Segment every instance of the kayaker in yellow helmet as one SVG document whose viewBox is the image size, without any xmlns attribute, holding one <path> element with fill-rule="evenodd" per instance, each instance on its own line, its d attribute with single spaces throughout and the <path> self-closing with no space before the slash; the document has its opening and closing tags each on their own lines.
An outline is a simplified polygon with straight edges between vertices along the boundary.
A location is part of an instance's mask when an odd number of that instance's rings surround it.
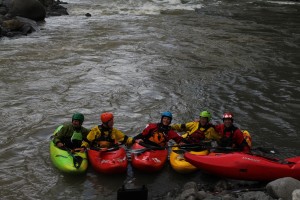
<svg viewBox="0 0 300 200">
<path fill-rule="evenodd" d="M 221 136 L 220 142 L 217 144 L 222 147 L 231 147 L 236 149 L 240 151 L 246 152 L 246 153 L 250 151 L 250 147 L 246 140 L 242 131 L 233 124 L 233 114 L 230 112 L 225 112 L 223 115 L 223 123 L 215 126 L 215 129 Z"/>
<path fill-rule="evenodd" d="M 214 129 L 214 125 L 210 123 L 212 117 L 211 113 L 205 110 L 200 113 L 200 119 L 182 124 L 174 124 L 170 127 L 174 130 L 181 132 L 186 132 L 181 136 L 183 137 L 185 142 L 189 144 L 198 144 L 206 140 L 212 140 L 219 141 L 221 137 L 220 136 Z"/>
<path fill-rule="evenodd" d="M 139 134 L 134 137 L 135 142 L 143 142 L 154 145 L 158 146 L 163 147 L 167 146 L 167 142 L 170 140 L 174 140 L 176 143 L 181 144 L 185 144 L 182 142 L 183 138 L 178 133 L 173 130 L 172 130 L 170 125 L 172 120 L 172 113 L 167 111 L 162 113 L 160 123 L 153 123 L 147 124 L 146 128 Z"/>
<path fill-rule="evenodd" d="M 54 135 L 53 140 L 54 144 L 58 147 L 64 149 L 62 148 L 66 148 L 77 151 L 83 151 L 85 150 L 81 148 L 81 144 L 84 139 L 86 139 L 87 135 L 90 131 L 88 129 L 82 126 L 82 125 L 84 121 L 84 115 L 81 113 L 77 113 L 73 114 L 71 123 L 67 123 L 63 124 L 62 128 Z"/>
<path fill-rule="evenodd" d="M 114 123 L 114 117 L 113 113 L 109 112 L 105 112 L 100 115 L 100 119 L 102 123 L 102 124 L 93 127 L 87 136 L 87 141 L 83 141 L 82 145 L 81 146 L 85 148 L 108 148 L 118 144 L 124 144 L 128 146 L 132 145 L 132 139 L 133 138 L 129 137 L 119 130 L 113 127 Z"/>
</svg>

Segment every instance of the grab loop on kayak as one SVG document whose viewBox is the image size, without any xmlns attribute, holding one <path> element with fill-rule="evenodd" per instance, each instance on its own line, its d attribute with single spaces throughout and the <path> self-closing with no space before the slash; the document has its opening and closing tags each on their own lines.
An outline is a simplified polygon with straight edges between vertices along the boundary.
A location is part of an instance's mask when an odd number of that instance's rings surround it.
<svg viewBox="0 0 300 200">
<path fill-rule="evenodd" d="M 74 156 L 73 154 L 73 159 L 74 167 L 77 169 L 80 167 L 83 160 L 84 159 L 80 156 Z"/>
</svg>

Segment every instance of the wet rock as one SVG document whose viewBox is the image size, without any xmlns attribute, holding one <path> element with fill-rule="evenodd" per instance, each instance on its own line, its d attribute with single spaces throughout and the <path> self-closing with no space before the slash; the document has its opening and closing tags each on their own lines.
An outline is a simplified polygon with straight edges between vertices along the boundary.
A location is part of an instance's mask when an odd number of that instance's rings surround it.
<svg viewBox="0 0 300 200">
<path fill-rule="evenodd" d="M 208 195 L 205 191 L 201 190 L 202 191 L 199 191 L 195 194 L 196 198 L 200 200 L 205 199 Z"/>
<path fill-rule="evenodd" d="M 7 4 L 9 5 L 8 9 L 9 8 L 8 14 L 12 17 L 18 16 L 23 17 L 37 21 L 42 21 L 45 19 L 46 15 L 46 10 L 44 6 L 44 5 L 37 0 L 25 0 L 27 1 L 21 0 L 11 0 L 11 3 Z"/>
<path fill-rule="evenodd" d="M 35 31 L 40 30 L 36 22 L 39 21 L 43 21 L 46 15 L 47 17 L 51 16 L 55 16 L 68 15 L 67 9 L 59 4 L 66 4 L 58 0 L 14 0 L 0 0 L 0 39 L 2 36 L 11 37 L 22 35 L 26 35 Z"/>
<path fill-rule="evenodd" d="M 240 195 L 239 199 L 242 200 L 253 200 L 257 199 L 262 200 L 273 200 L 273 198 L 267 194 L 263 192 L 259 191 L 255 192 L 247 192 Z"/>
<path fill-rule="evenodd" d="M 2 26 L 3 28 L 8 30 L 11 31 L 18 31 L 22 26 L 23 25 L 19 20 L 15 19 L 9 19 L 11 20 L 7 20 L 3 21 Z"/>
<path fill-rule="evenodd" d="M 300 189 L 300 181 L 299 181 L 296 179 L 290 177 L 286 177 L 284 178 L 278 179 L 267 184 L 266 187 L 268 194 L 274 198 L 281 198 L 285 200 L 292 200 L 292 194 L 294 190 Z"/>
<path fill-rule="evenodd" d="M 233 187 L 225 180 L 220 180 L 215 186 L 214 191 L 217 192 L 222 192 L 222 191 L 231 189 Z"/>
<path fill-rule="evenodd" d="M 180 196 L 180 200 L 192 199 L 191 198 L 191 197 L 195 199 L 195 195 L 197 191 L 195 188 L 192 188 L 184 190 Z"/>
<path fill-rule="evenodd" d="M 38 30 L 38 27 L 35 21 L 25 18 L 19 17 L 15 17 L 15 18 L 3 21 L 1 26 L 0 27 L 0 33 L 5 36 L 12 37 L 18 35 L 26 35 L 35 31 Z"/>
<path fill-rule="evenodd" d="M 183 190 L 190 189 L 190 188 L 194 188 L 196 191 L 197 187 L 197 183 L 193 182 L 188 182 L 183 186 Z"/>
<path fill-rule="evenodd" d="M 300 198 L 300 189 L 297 189 L 293 191 L 292 195 L 292 199 L 295 200 L 299 200 Z"/>
<path fill-rule="evenodd" d="M 60 4 L 65 4 L 64 2 L 58 1 L 53 1 L 53 3 L 52 4 L 47 6 L 46 10 L 47 14 L 47 17 L 52 16 L 56 16 L 69 15 L 67 11 L 67 8 L 64 7 Z"/>
<path fill-rule="evenodd" d="M 0 8 L 0 15 L 5 15 L 8 11 L 9 10 L 5 7 L 3 6 L 1 7 Z"/>
</svg>

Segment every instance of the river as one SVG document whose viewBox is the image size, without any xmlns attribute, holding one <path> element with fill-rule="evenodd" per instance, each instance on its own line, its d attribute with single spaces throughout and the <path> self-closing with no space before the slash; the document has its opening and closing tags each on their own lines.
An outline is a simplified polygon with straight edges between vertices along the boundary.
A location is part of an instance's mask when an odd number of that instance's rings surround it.
<svg viewBox="0 0 300 200">
<path fill-rule="evenodd" d="M 180 189 L 185 182 L 192 181 L 205 183 L 219 180 L 199 172 L 189 175 L 178 174 L 167 164 L 162 172 L 155 174 L 147 174 L 136 171 L 129 166 L 127 174 L 116 176 L 108 176 L 97 174 L 90 168 L 85 176 L 73 177 L 64 175 L 54 168 L 49 157 L 49 138 L 57 126 L 70 119 L 73 113 L 78 111 L 83 113 L 86 119 L 83 125 L 89 128 L 100 123 L 99 114 L 107 110 L 115 114 L 115 127 L 132 136 L 141 132 L 147 123 L 160 121 L 160 112 L 171 111 L 174 116 L 173 123 L 184 123 L 195 119 L 203 109 L 208 109 L 213 115 L 213 123 L 220 123 L 223 112 L 232 111 L 235 116 L 235 124 L 251 133 L 254 146 L 263 146 L 274 147 L 287 156 L 300 155 L 299 139 L 300 135 L 300 70 L 300 3 L 296 1 L 274 1 L 244 0 L 240 1 L 216 0 L 145 0 L 137 1 L 67 0 L 65 5 L 70 15 L 46 18 L 45 23 L 39 25 L 41 30 L 24 37 L 12 38 L 1 38 L 0 43 L 1 128 L 0 171 L 1 199 L 116 199 L 116 190 L 124 184 L 133 187 L 147 186 L 149 193 L 149 199 L 158 199 L 174 188 Z M 92 17 L 86 17 L 85 13 L 90 13 Z"/>
</svg>

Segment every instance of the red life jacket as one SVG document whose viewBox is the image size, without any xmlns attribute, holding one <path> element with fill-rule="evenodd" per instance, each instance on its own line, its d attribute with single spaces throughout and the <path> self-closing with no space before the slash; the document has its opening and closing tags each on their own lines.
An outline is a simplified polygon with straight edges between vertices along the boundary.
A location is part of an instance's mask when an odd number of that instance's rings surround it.
<svg viewBox="0 0 300 200">
<path fill-rule="evenodd" d="M 196 131 L 190 134 L 188 134 L 187 138 L 185 140 L 187 143 L 194 144 L 200 143 L 201 141 L 205 140 L 205 132 L 211 127 L 213 127 L 213 125 L 209 123 L 207 124 L 203 127 L 202 127 L 200 123 L 199 122 L 198 129 Z M 200 128 L 203 128 L 205 129 L 201 131 Z"/>
</svg>

